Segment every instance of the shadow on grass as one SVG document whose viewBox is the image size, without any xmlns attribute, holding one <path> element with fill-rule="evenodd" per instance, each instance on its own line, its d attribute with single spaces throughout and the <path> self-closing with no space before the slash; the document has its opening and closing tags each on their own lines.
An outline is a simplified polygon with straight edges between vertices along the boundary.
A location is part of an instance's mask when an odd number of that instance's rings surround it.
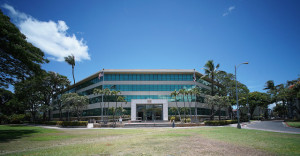
<svg viewBox="0 0 300 156">
<path fill-rule="evenodd" d="M 38 131 L 36 130 L 0 130 L 0 143 L 7 142 L 12 141 L 10 140 L 20 139 L 20 138 L 28 136 L 29 134 L 38 133 Z"/>
</svg>

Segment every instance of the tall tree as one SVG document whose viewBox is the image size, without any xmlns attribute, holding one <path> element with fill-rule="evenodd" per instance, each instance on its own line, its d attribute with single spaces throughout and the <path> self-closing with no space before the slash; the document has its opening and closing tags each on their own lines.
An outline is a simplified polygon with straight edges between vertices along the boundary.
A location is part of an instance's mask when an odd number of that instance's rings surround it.
<svg viewBox="0 0 300 156">
<path fill-rule="evenodd" d="M 207 77 L 211 79 L 211 94 L 212 96 L 215 95 L 214 88 L 215 90 L 215 78 L 218 72 L 219 74 L 220 70 L 218 70 L 220 66 L 220 64 L 215 65 L 213 61 L 214 60 L 209 60 L 204 66 L 205 75 L 201 77 L 204 77 L 202 78 Z"/>
<path fill-rule="evenodd" d="M 214 96 L 215 94 L 214 90 L 215 88 L 215 78 L 218 72 L 220 72 L 220 70 L 218 70 L 220 66 L 220 64 L 215 65 L 213 60 L 209 60 L 204 66 L 205 75 L 201 76 L 203 77 L 207 77 L 211 79 L 211 95 Z M 211 119 L 215 118 L 214 117 L 214 105 L 210 105 L 212 106 L 211 109 L 211 116 L 212 114 Z"/>
<path fill-rule="evenodd" d="M 257 92 L 250 92 L 249 95 L 249 100 L 248 100 L 250 112 L 250 116 L 253 117 L 253 114 L 255 110 L 255 108 L 267 108 L 267 107 L 270 103 L 270 97 L 267 93 L 263 93 L 259 92 L 255 91 Z"/>
<path fill-rule="evenodd" d="M 119 91 L 113 90 L 111 93 L 111 95 L 115 97 L 115 100 L 116 104 L 114 108 L 112 109 L 113 111 L 113 116 L 114 126 L 115 128 L 116 122 L 115 117 L 116 113 L 118 98 L 118 94 L 121 92 Z"/>
<path fill-rule="evenodd" d="M 189 114 L 191 120 L 192 118 L 192 113 L 191 106 L 192 100 L 194 93 L 192 90 L 188 90 L 187 92 L 186 90 L 187 100 L 189 103 Z M 190 102 L 188 98 L 188 97 L 190 96 Z"/>
<path fill-rule="evenodd" d="M 74 84 L 75 84 L 74 68 L 75 66 L 75 57 L 72 53 L 72 55 L 70 55 L 66 57 L 64 57 L 65 61 L 66 62 L 70 65 L 72 66 L 72 72 Z"/>
<path fill-rule="evenodd" d="M 10 18 L 2 13 L 0 9 L 0 29 L 1 27 L 0 34 L 0 88 L 7 88 L 9 84 L 13 85 L 17 82 L 24 80 L 36 74 L 38 74 L 42 71 L 41 64 L 49 62 L 48 60 L 44 58 L 44 53 L 38 48 L 34 46 L 30 43 L 26 41 L 26 36 L 22 34 L 19 30 L 14 24 L 10 22 Z"/>
<path fill-rule="evenodd" d="M 198 121 L 197 116 L 197 101 L 198 103 L 197 97 L 200 96 L 201 92 L 200 88 L 198 87 L 196 87 L 191 90 L 192 91 L 194 96 L 195 96 L 195 104 L 194 108 L 195 108 L 194 116 L 196 123 Z"/>
<path fill-rule="evenodd" d="M 63 106 L 61 102 L 60 96 L 64 93 L 65 89 L 70 85 L 70 82 L 67 77 L 59 74 L 55 72 L 51 72 L 51 71 L 47 73 L 47 75 L 44 79 L 43 87 L 48 88 L 49 88 L 48 93 L 44 93 L 49 95 L 52 107 L 54 107 L 58 109 L 59 111 L 60 120 L 62 120 L 62 112 Z M 50 112 L 48 112 L 49 117 L 50 116 Z M 46 91 L 47 92 L 46 88 L 44 91 Z M 44 100 L 49 100 L 47 99 L 46 99 Z"/>
<path fill-rule="evenodd" d="M 122 102 L 123 104 L 123 102 L 127 103 L 127 101 L 126 101 L 124 96 L 118 96 L 117 101 L 117 102 L 121 102 L 121 107 L 118 108 L 118 109 L 121 114 L 122 117 L 123 115 L 124 110 L 125 111 L 123 108 Z"/>
<path fill-rule="evenodd" d="M 0 89 L 0 116 L 1 114 L 9 116 L 15 114 L 24 114 L 26 110 L 27 109 L 25 105 L 24 105 L 16 98 L 15 94 L 8 90 L 1 88 Z"/>
<path fill-rule="evenodd" d="M 42 102 L 43 95 L 41 92 L 41 88 L 40 86 L 42 79 L 40 76 L 35 76 L 26 80 L 16 83 L 15 86 L 14 91 L 15 89 L 15 94 L 18 100 L 22 105 L 26 107 L 26 111 L 27 109 L 31 114 L 32 118 L 32 122 L 33 120 L 35 123 L 36 119 L 37 113 L 39 110 L 43 105 L 43 100 Z"/>
<path fill-rule="evenodd" d="M 179 94 L 181 94 L 184 105 L 184 110 L 183 108 L 184 112 L 184 120 L 186 124 L 186 111 L 185 100 L 186 90 L 184 89 L 180 89 L 179 92 Z"/>
<path fill-rule="evenodd" d="M 171 97 L 174 97 L 176 105 L 177 111 L 179 116 L 180 122 L 182 122 L 179 108 L 177 102 L 177 96 L 179 95 L 179 91 L 178 93 L 175 89 L 175 91 L 171 92 Z"/>
<path fill-rule="evenodd" d="M 105 88 L 103 91 L 104 98 L 107 99 L 109 98 L 107 97 L 111 95 L 111 92 L 109 88 Z M 109 103 L 107 100 L 108 106 L 107 104 L 107 108 L 105 112 L 106 117 L 108 114 Z M 104 103 L 104 109 L 105 107 L 105 101 Z M 105 118 L 107 119 L 109 118 Z M 107 120 L 106 121 L 107 123 Z"/>
<path fill-rule="evenodd" d="M 96 88 L 96 89 L 93 90 L 93 94 L 95 95 L 99 95 L 103 96 L 104 92 L 104 90 Z M 103 103 L 101 100 L 100 105 L 99 109 L 100 107 L 101 109 L 101 119 L 103 122 Z M 98 97 L 98 101 L 100 101 L 99 98 L 101 97 Z"/>
</svg>

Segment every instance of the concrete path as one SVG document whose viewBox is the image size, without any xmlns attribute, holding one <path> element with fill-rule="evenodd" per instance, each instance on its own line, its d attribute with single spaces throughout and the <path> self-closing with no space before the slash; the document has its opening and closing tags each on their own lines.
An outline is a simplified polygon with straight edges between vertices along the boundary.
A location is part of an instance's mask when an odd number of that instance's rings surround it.
<svg viewBox="0 0 300 156">
<path fill-rule="evenodd" d="M 276 132 L 287 133 L 296 134 L 300 134 L 300 128 L 295 128 L 286 126 L 283 120 L 278 120 L 274 121 L 252 121 L 250 124 L 246 122 L 247 123 L 242 123 L 242 128 L 248 129 L 252 129 L 268 131 Z"/>
</svg>

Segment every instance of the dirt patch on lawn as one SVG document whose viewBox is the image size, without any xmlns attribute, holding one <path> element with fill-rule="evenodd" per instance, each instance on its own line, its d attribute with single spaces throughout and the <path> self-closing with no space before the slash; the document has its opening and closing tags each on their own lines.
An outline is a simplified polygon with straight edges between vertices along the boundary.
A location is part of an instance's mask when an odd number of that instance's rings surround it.
<svg viewBox="0 0 300 156">
<path fill-rule="evenodd" d="M 258 156 L 262 156 L 275 155 L 270 153 L 256 149 L 248 147 L 235 145 L 230 143 L 225 142 L 211 139 L 209 139 L 199 136 L 192 136 L 194 137 L 189 137 L 187 140 L 185 139 L 178 142 L 176 149 L 173 149 L 177 151 L 171 154 L 172 155 L 223 155 L 240 156 L 244 155 L 247 156 L 249 155 L 254 156 L 252 155 Z"/>
</svg>

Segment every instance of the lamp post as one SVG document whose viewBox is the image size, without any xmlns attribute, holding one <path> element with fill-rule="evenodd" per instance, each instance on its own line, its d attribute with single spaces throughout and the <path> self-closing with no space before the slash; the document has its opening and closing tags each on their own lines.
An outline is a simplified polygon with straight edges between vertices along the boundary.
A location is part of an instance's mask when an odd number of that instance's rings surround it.
<svg viewBox="0 0 300 156">
<path fill-rule="evenodd" d="M 236 88 L 236 95 L 237 109 L 237 115 L 238 123 L 237 128 L 240 129 L 241 129 L 240 121 L 239 108 L 238 97 L 237 82 L 237 68 L 242 64 L 248 64 L 248 62 L 243 62 L 245 63 L 242 63 L 237 66 L 235 64 L 235 74 Z"/>
</svg>

